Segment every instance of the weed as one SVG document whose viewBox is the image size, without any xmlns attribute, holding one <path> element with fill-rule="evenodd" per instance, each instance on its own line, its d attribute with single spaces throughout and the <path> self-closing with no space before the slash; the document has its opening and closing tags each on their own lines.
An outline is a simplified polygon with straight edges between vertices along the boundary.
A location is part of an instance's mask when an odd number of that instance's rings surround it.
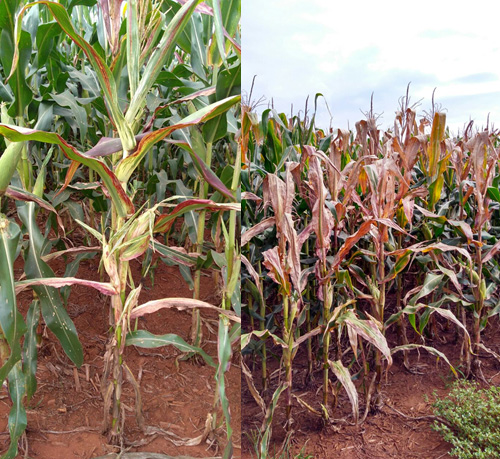
<svg viewBox="0 0 500 459">
<path fill-rule="evenodd" d="M 453 448 L 451 454 L 461 459 L 491 459 L 500 457 L 500 388 L 495 386 L 482 390 L 477 383 L 459 379 L 453 386 L 447 397 L 441 399 L 436 396 L 436 400 L 433 405 L 435 414 L 443 418 L 442 422 L 436 421 L 432 427 L 443 436 L 444 440 L 452 444 Z"/>
<path fill-rule="evenodd" d="M 263 434 L 256 430 L 250 432 L 247 436 L 252 444 L 257 459 L 313 459 L 314 456 L 307 454 L 306 451 L 307 441 L 297 454 L 293 453 L 293 447 L 291 444 L 291 440 L 292 436 L 291 433 L 287 434 L 285 440 L 277 452 L 275 446 L 272 452 L 266 450 L 263 452 L 259 452 L 263 439 Z"/>
</svg>

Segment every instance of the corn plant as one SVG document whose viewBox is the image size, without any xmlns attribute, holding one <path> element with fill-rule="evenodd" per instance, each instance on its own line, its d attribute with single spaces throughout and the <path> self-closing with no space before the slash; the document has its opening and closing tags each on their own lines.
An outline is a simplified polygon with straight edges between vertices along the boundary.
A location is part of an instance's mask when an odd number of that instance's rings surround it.
<svg viewBox="0 0 500 459">
<path fill-rule="evenodd" d="M 247 364 L 244 374 L 249 388 L 264 417 L 259 455 L 269 448 L 270 418 L 278 405 L 279 394 L 286 393 L 285 408 L 290 429 L 291 400 L 328 422 L 336 422 L 333 415 L 340 389 L 347 391 L 355 423 L 363 422 L 371 411 L 383 405 L 382 376 L 396 354 L 403 353 L 403 366 L 413 372 L 411 357 L 413 350 L 425 350 L 442 361 L 458 376 L 454 363 L 432 341 L 439 341 L 438 325 L 454 326 L 465 358 L 465 373 L 481 379 L 480 351 L 495 355 L 480 339 L 489 317 L 498 314 L 499 288 L 498 243 L 498 137 L 493 131 L 473 133 L 470 124 L 462 137 L 452 138 L 446 128 L 446 117 L 437 106 L 419 122 L 408 95 L 401 99 L 393 130 L 380 131 L 372 106 L 365 120 L 356 123 L 356 132 L 315 130 L 305 119 L 289 118 L 269 108 L 257 119 L 250 102 L 243 111 L 243 140 L 245 164 L 241 179 L 244 186 L 242 247 L 245 272 L 242 295 L 251 318 L 241 342 L 246 354 L 260 351 L 264 370 L 266 345 L 274 344 L 281 352 L 284 381 L 273 388 L 274 396 L 268 407 L 265 403 L 269 382 L 264 375 L 260 388 Z M 322 395 L 318 408 L 295 395 L 290 369 L 300 344 L 307 341 L 307 382 L 315 391 L 314 372 L 322 370 Z M 387 330 L 397 324 L 397 345 L 387 340 Z M 359 412 L 362 402 L 359 392 L 364 393 L 364 414 Z M 297 272 L 303 284 L 292 281 Z M 286 226 L 291 219 L 295 233 Z M 264 211 L 273 208 L 272 217 Z M 252 368 L 261 361 L 254 358 Z M 332 391 L 333 403 L 327 404 Z M 410 326 L 415 334 L 406 334 Z M 298 300 L 295 314 L 293 300 Z M 356 388 L 355 379 L 362 383 Z"/>
<path fill-rule="evenodd" d="M 46 1 L 26 5 L 21 10 L 17 1 L 1 3 L 9 14 L 2 17 L 2 26 L 9 28 L 13 54 L 10 68 L 1 60 L 15 99 L 10 110 L 16 117 L 17 125 L 12 121 L 0 124 L 0 132 L 6 139 L 7 149 L 0 159 L 2 163 L 1 192 L 11 198 L 29 200 L 28 204 L 19 208 L 19 214 L 29 234 L 30 242 L 26 260 L 26 276 L 36 293 L 44 320 L 60 340 L 66 353 L 78 367 L 83 358 L 75 327 L 64 309 L 56 288 L 77 283 L 97 288 L 111 297 L 110 337 L 106 353 L 102 392 L 104 400 L 104 427 L 113 441 L 121 441 L 125 421 L 121 399 L 122 385 L 125 378 L 133 384 L 137 397 L 137 421 L 142 424 L 139 390 L 133 376 L 124 359 L 124 345 L 154 347 L 171 344 L 186 352 L 197 353 L 213 366 L 211 359 L 198 347 L 189 345 L 175 335 L 151 336 L 147 332 L 130 328 L 130 319 L 159 307 L 187 307 L 183 299 L 158 300 L 152 308 L 149 304 L 138 306 L 141 287 L 130 284 L 130 260 L 140 257 L 150 248 L 156 250 L 153 234 L 167 232 L 178 217 L 198 211 L 204 216 L 207 210 L 219 214 L 223 227 L 228 221 L 229 229 L 225 232 L 226 260 L 221 268 L 225 284 L 219 337 L 218 396 L 224 412 L 229 441 L 231 435 L 229 411 L 225 389 L 224 378 L 238 326 L 229 331 L 229 318 L 237 324 L 239 319 L 229 309 L 239 310 L 236 293 L 239 271 L 239 257 L 234 244 L 237 229 L 239 160 L 237 155 L 229 188 L 212 170 L 204 155 L 211 154 L 213 142 L 227 133 L 227 111 L 239 102 L 238 45 L 236 40 L 239 18 L 239 4 L 235 1 L 220 8 L 219 2 L 213 2 L 213 10 L 201 4 L 201 0 L 191 0 L 164 13 L 159 6 L 147 1 L 132 1 L 127 4 L 126 35 L 120 35 L 121 16 L 116 3 L 101 1 L 99 13 L 104 19 L 107 41 L 92 44 L 84 37 L 85 23 L 62 4 Z M 109 283 L 95 283 L 79 279 L 55 279 L 48 265 L 41 259 L 46 249 L 35 222 L 35 203 L 55 212 L 54 208 L 42 199 L 44 173 L 39 173 L 36 184 L 26 168 L 19 169 L 24 191 L 9 185 L 20 160 L 25 165 L 26 142 L 39 142 L 58 146 L 70 163 L 61 192 L 70 186 L 81 164 L 89 169 L 89 180 L 99 177 L 110 200 L 108 225 L 102 224 L 100 230 L 79 221 L 100 244 L 102 270 L 109 276 Z M 62 132 L 47 132 L 36 127 L 28 128 L 22 118 L 25 113 L 21 108 L 26 81 L 22 78 L 31 54 L 26 51 L 26 32 L 23 20 L 40 7 L 46 16 L 52 18 L 50 40 L 69 40 L 83 67 L 99 82 L 101 137 L 90 150 L 83 140 L 82 123 L 80 148 L 73 146 L 71 138 L 65 139 Z M 168 125 L 157 127 L 153 116 L 143 132 L 138 132 L 148 116 L 149 96 L 160 90 L 160 74 L 181 60 L 176 47 L 191 55 L 193 69 L 196 61 L 194 40 L 200 37 L 200 10 L 210 15 L 205 25 L 212 38 L 211 60 L 225 66 L 218 78 L 207 82 L 212 88 L 189 92 L 189 97 L 177 101 L 187 105 L 188 114 L 171 109 L 172 116 Z M 186 152 L 203 191 L 198 200 L 175 196 L 152 207 L 136 209 L 132 179 L 147 159 L 151 165 L 155 146 L 175 133 L 180 135 L 168 142 Z M 1 325 L 11 354 L 2 363 L 2 382 L 12 370 L 12 387 L 23 388 L 23 382 L 19 372 L 19 341 L 27 329 L 21 319 L 13 323 L 7 318 Z M 4 240 L 11 244 L 3 257 L 12 257 L 12 247 L 20 236 L 15 224 L 2 220 Z M 202 122 L 211 139 L 200 158 L 195 127 Z M 11 457 L 24 424 L 22 419 L 11 424 L 12 445 L 7 457 Z M 23 395 L 20 391 L 15 398 L 15 413 L 22 418 L 21 402 Z M 184 263 L 191 264 L 203 257 L 199 239 L 198 257 L 185 257 Z M 217 191 L 219 203 L 206 197 L 208 188 Z M 182 253 L 166 248 L 161 249 L 177 261 Z M 12 282 L 11 262 L 1 283 Z M 160 212 L 161 207 L 170 206 L 173 199 L 179 201 L 170 212 Z M 198 300 L 190 303 L 196 307 L 214 307 Z M 230 457 L 232 449 L 230 440 L 224 456 Z M 6 312 L 16 310 L 12 299 Z M 204 76 L 213 76 L 207 64 Z M 192 32 L 186 44 L 185 30 Z M 32 317 L 39 310 L 35 302 Z M 46 49 L 37 42 L 39 52 Z M 230 36 L 227 44 L 223 34 Z M 28 332 L 34 327 L 29 322 Z M 224 212 L 230 212 L 226 221 Z"/>
</svg>

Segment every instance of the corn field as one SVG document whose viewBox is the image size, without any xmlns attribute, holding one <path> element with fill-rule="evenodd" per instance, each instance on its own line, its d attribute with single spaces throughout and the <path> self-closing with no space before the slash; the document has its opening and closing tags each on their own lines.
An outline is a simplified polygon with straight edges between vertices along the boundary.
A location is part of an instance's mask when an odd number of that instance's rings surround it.
<svg viewBox="0 0 500 459">
<path fill-rule="evenodd" d="M 430 395 L 439 377 L 446 394 L 453 380 L 468 379 L 479 387 L 500 385 L 500 342 L 495 341 L 500 305 L 500 132 L 490 124 L 478 130 L 472 121 L 457 135 L 449 132 L 446 111 L 436 104 L 420 116 L 408 93 L 400 99 L 392 127 L 383 129 L 372 105 L 353 130 L 318 128 L 315 109 L 293 117 L 241 97 L 241 2 L 237 0 L 79 0 L 40 1 L 0 0 L 0 383 L 0 459 L 65 457 L 149 459 L 238 458 L 278 459 L 394 457 L 381 435 L 368 438 L 369 423 L 403 424 L 441 419 L 410 397 L 414 380 Z M 436 452 L 426 451 L 415 457 L 452 457 L 447 437 Z M 404 386 L 393 406 L 393 387 Z"/>
<path fill-rule="evenodd" d="M 382 384 L 387 383 L 396 360 L 410 372 L 415 370 L 420 353 L 428 353 L 447 366 L 452 374 L 485 382 L 481 359 L 498 354 L 481 339 L 490 319 L 497 314 L 500 301 L 498 252 L 500 248 L 499 137 L 495 129 L 474 130 L 471 122 L 459 137 L 452 137 L 446 126 L 446 115 L 434 104 L 432 111 L 419 119 L 407 93 L 401 100 L 392 129 L 380 130 L 373 108 L 355 126 L 355 131 L 315 129 L 314 117 L 288 117 L 268 108 L 258 117 L 250 101 L 242 106 L 242 246 L 244 327 L 242 338 L 242 368 L 249 393 L 260 408 L 261 418 L 253 423 L 253 452 L 260 458 L 271 457 L 273 416 L 281 406 L 285 414 L 281 419 L 288 438 L 306 425 L 301 421 L 307 411 L 325 425 L 361 425 L 384 406 Z M 436 345 L 444 327 L 454 335 L 460 362 L 453 362 Z M 350 404 L 350 414 L 341 418 L 340 399 Z M 303 401 L 304 389 L 315 395 Z M 298 355 L 301 361 L 300 370 L 293 367 Z"/>
<path fill-rule="evenodd" d="M 233 456 L 232 423 L 225 379 L 240 334 L 239 249 L 235 243 L 238 230 L 240 159 L 237 144 L 241 76 L 240 5 L 237 1 L 203 3 L 199 0 L 177 2 L 168 0 L 25 2 L 18 0 L 1 0 L 0 5 L 0 97 L 1 103 L 0 144 L 0 380 L 7 389 L 11 407 L 7 425 L 9 441 L 3 459 L 30 455 L 27 415 L 37 390 L 37 362 L 50 331 L 75 371 L 84 364 L 84 352 L 77 327 L 68 313 L 69 289 L 79 286 L 94 290 L 109 313 L 102 374 L 97 379 L 100 383 L 101 428 L 109 444 L 128 449 L 127 432 L 133 419 L 126 419 L 126 407 L 135 413 L 135 423 L 145 434 L 152 429 L 143 415 L 144 398 L 138 376 L 127 364 L 127 347 L 150 349 L 171 346 L 182 352 L 181 358 L 213 369 L 214 388 L 204 432 L 197 440 L 169 434 L 178 445 L 198 445 L 217 430 L 216 448 L 226 459 Z M 141 299 L 144 278 L 153 277 L 158 261 L 176 267 L 192 291 L 192 298 L 155 296 L 150 302 Z M 186 310 L 192 321 L 190 339 L 179 337 L 175 323 L 164 323 L 161 336 L 141 328 L 139 318 L 172 308 Z M 206 310 L 215 314 L 218 356 L 210 356 L 203 348 L 203 330 Z M 211 272 L 218 283 L 213 302 L 206 302 L 200 293 L 201 277 Z M 91 259 L 98 268 L 100 281 L 77 277 L 80 262 Z M 63 258 L 66 268 L 63 276 L 57 276 L 51 266 L 54 260 Z M 29 288 L 33 296 L 29 306 L 17 302 L 20 292 Z M 121 399 L 127 385 L 135 395 L 135 407 Z M 134 281 L 132 263 L 140 265 L 141 281 Z"/>
</svg>

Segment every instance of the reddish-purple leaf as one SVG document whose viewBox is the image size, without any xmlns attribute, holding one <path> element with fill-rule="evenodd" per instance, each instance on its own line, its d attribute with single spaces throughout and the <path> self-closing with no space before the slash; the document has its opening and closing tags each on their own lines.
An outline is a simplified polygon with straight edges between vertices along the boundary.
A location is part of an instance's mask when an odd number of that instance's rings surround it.
<svg viewBox="0 0 500 459">
<path fill-rule="evenodd" d="M 26 191 L 13 186 L 7 188 L 5 195 L 13 199 L 18 200 L 29 202 L 34 202 L 43 208 L 55 214 L 58 224 L 62 234 L 65 234 L 65 229 L 61 219 L 55 208 L 50 204 L 46 201 L 33 194 Z"/>
<path fill-rule="evenodd" d="M 350 236 L 346 239 L 344 243 L 335 256 L 331 268 L 331 272 L 335 271 L 339 266 L 342 262 L 353 246 L 364 236 L 369 232 L 374 222 L 373 218 L 362 223 L 362 224 L 356 233 Z"/>
<path fill-rule="evenodd" d="M 275 226 L 276 221 L 275 217 L 270 217 L 263 220 L 246 231 L 241 235 L 241 246 L 243 246 L 249 242 L 252 238 L 263 232 L 267 229 Z"/>
<path fill-rule="evenodd" d="M 124 182 L 128 181 L 131 175 L 141 162 L 144 157 L 147 153 L 155 144 L 164 139 L 176 130 L 196 125 L 202 122 L 205 122 L 225 112 L 231 107 L 242 100 L 239 94 L 238 96 L 229 97 L 214 103 L 203 108 L 188 116 L 177 123 L 145 134 L 137 146 L 136 150 L 131 154 L 120 161 L 116 168 L 116 175 Z"/>
<path fill-rule="evenodd" d="M 241 193 L 241 199 L 244 200 L 249 200 L 254 201 L 258 204 L 262 203 L 263 199 L 253 193 L 245 191 Z"/>
<path fill-rule="evenodd" d="M 187 212 L 199 210 L 210 210 L 214 211 L 229 210 L 233 210 L 240 211 L 240 204 L 234 203 L 219 203 L 206 199 L 190 199 L 180 203 L 168 214 L 163 214 L 159 216 L 155 223 L 154 232 L 165 232 L 169 230 L 174 222 L 175 219 Z"/>
<path fill-rule="evenodd" d="M 99 282 L 71 277 L 64 278 L 47 278 L 33 279 L 16 282 L 16 294 L 17 294 L 31 286 L 41 285 L 58 288 L 73 285 L 80 285 L 93 288 L 106 295 L 115 295 L 119 292 L 109 283 Z"/>
<path fill-rule="evenodd" d="M 388 227 L 390 227 L 404 234 L 413 238 L 415 237 L 413 237 L 393 221 L 387 218 L 376 218 L 375 221 L 384 225 Z"/>
<path fill-rule="evenodd" d="M 134 213 L 134 206 L 132 202 L 114 173 L 102 162 L 96 159 L 90 158 L 79 152 L 56 133 L 51 133 L 9 125 L 4 124 L 0 124 L 0 134 L 4 135 L 7 139 L 14 142 L 19 141 L 33 140 L 58 145 L 69 159 L 80 162 L 98 173 L 103 181 L 120 216 L 125 217 Z"/>
<path fill-rule="evenodd" d="M 260 280 L 260 276 L 245 255 L 241 255 L 241 260 L 245 266 L 248 272 L 253 279 L 256 286 L 259 292 L 261 298 L 263 301 L 263 293 L 262 286 Z"/>
<path fill-rule="evenodd" d="M 166 142 L 176 145 L 182 148 L 187 151 L 190 155 L 194 165 L 197 170 L 202 176 L 207 183 L 214 189 L 233 202 L 237 200 L 234 195 L 224 184 L 217 176 L 205 163 L 196 153 L 190 146 L 187 142 L 177 140 L 167 139 Z"/>
<path fill-rule="evenodd" d="M 175 308 L 179 310 L 187 310 L 196 308 L 213 310 L 226 316 L 233 321 L 240 323 L 242 319 L 232 311 L 223 309 L 203 301 L 189 298 L 163 298 L 165 299 L 153 300 L 143 304 L 133 309 L 130 315 L 131 320 L 144 315 L 153 313 L 161 309 Z"/>
<path fill-rule="evenodd" d="M 122 140 L 119 138 L 102 137 L 94 147 L 85 153 L 86 156 L 91 157 L 97 157 L 108 156 L 123 150 Z M 138 143 L 147 133 L 143 133 L 135 136 L 135 139 Z"/>
<path fill-rule="evenodd" d="M 495 244 L 484 257 L 482 260 L 483 263 L 485 263 L 489 261 L 500 249 L 500 240 L 498 240 Z"/>
<path fill-rule="evenodd" d="M 263 252 L 262 254 L 264 258 L 263 264 L 268 270 L 268 276 L 280 286 L 283 294 L 288 295 L 290 294 L 291 288 L 288 273 L 285 272 L 283 264 L 278 252 L 278 246 Z"/>
</svg>

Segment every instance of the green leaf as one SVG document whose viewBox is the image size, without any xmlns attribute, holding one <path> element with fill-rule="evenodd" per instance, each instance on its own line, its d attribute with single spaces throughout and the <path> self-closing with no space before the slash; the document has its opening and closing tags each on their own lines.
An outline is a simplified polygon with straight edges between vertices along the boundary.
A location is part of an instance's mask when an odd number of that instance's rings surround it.
<svg viewBox="0 0 500 459">
<path fill-rule="evenodd" d="M 48 22 L 50 23 L 41 24 L 39 25 L 36 36 L 36 40 L 38 67 L 40 68 L 44 66 L 53 48 L 54 43 L 54 39 L 61 31 L 61 29 L 57 23 L 58 22 Z"/>
<path fill-rule="evenodd" d="M 140 71 L 139 59 L 140 57 L 140 43 L 138 19 L 138 9 L 137 0 L 129 0 L 127 7 L 128 16 L 127 21 L 127 67 L 129 78 L 130 92 L 131 98 L 135 93 L 138 86 Z"/>
<path fill-rule="evenodd" d="M 190 37 L 192 23 L 190 22 L 180 31 L 176 39 L 176 45 L 185 52 L 191 54 L 192 52 L 192 43 Z M 165 16 L 165 22 L 169 23 L 179 11 L 182 6 L 181 3 L 174 0 L 164 0 L 164 2 L 168 7 L 164 14 Z M 191 15 L 191 19 L 196 16 L 200 15 Z"/>
<path fill-rule="evenodd" d="M 21 4 L 21 0 L 2 0 L 0 3 L 0 29 L 5 29 L 10 32 L 13 37 L 15 27 L 15 17 L 18 9 Z"/>
<path fill-rule="evenodd" d="M 0 386 L 14 366 L 21 358 L 21 349 L 20 340 L 26 331 L 26 325 L 16 306 L 16 301 L 14 271 L 14 263 L 19 239 L 21 234 L 19 226 L 15 223 L 8 220 L 4 215 L 0 214 L 0 327 L 6 340 L 10 347 L 11 354 L 8 360 L 0 369 Z"/>
<path fill-rule="evenodd" d="M 87 113 L 83 107 L 77 103 L 75 96 L 68 90 L 67 90 L 60 94 L 55 94 L 51 93 L 50 95 L 52 98 L 58 105 L 68 107 L 70 108 L 72 114 L 76 120 L 78 127 L 80 131 L 80 141 L 84 146 L 86 138 L 88 126 L 87 123 Z"/>
<path fill-rule="evenodd" d="M 238 28 L 241 16 L 241 0 L 225 0 L 221 2 L 221 10 L 223 25 L 225 29 L 229 36 L 234 36 Z"/>
<path fill-rule="evenodd" d="M 203 21 L 201 15 L 192 15 L 190 25 L 191 33 L 190 48 L 191 66 L 195 74 L 202 79 L 206 79 L 206 75 L 205 72 L 207 48 L 203 39 Z"/>
<path fill-rule="evenodd" d="M 236 33 L 240 19 L 241 15 L 241 0 L 225 0 L 220 2 L 222 24 L 224 28 L 228 35 L 226 38 L 230 41 L 229 37 L 234 37 Z M 211 49 L 211 62 L 218 62 L 220 58 L 219 46 L 216 47 L 212 46 Z M 226 46 L 227 51 L 231 45 L 227 42 Z"/>
<path fill-rule="evenodd" d="M 231 341 L 229 335 L 229 329 L 230 321 L 224 316 L 220 316 L 219 320 L 218 339 L 218 361 L 217 370 L 215 375 L 215 379 L 217 383 L 217 388 L 226 423 L 226 430 L 229 443 L 231 443 L 232 430 L 231 425 L 231 418 L 229 408 L 229 401 L 226 394 L 225 373 L 229 368 L 230 361 L 232 353 L 231 346 Z"/>
<path fill-rule="evenodd" d="M 25 142 L 11 142 L 7 147 L 0 157 L 0 197 L 4 195 L 11 181 L 22 153 L 22 150 L 25 146 Z"/>
<path fill-rule="evenodd" d="M 61 28 L 71 39 L 86 55 L 94 70 L 103 92 L 112 118 L 126 150 L 131 152 L 136 144 L 132 131 L 128 123 L 126 122 L 118 103 L 118 95 L 115 81 L 109 68 L 105 62 L 94 48 L 76 32 L 72 24 L 69 16 L 63 5 L 58 3 L 44 0 L 35 3 L 31 3 L 25 6 L 21 11 L 17 19 L 16 26 L 16 43 L 12 67 L 14 70 L 20 60 L 20 42 L 22 33 L 21 26 L 24 13 L 29 8 L 37 4 L 45 4 Z"/>
<path fill-rule="evenodd" d="M 271 402 L 268 407 L 266 411 L 265 417 L 263 422 L 261 430 L 265 430 L 264 431 L 262 438 L 259 449 L 260 454 L 260 458 L 264 459 L 268 457 L 269 446 L 271 437 L 272 429 L 272 425 L 273 415 L 277 405 L 280 396 L 284 390 L 288 388 L 288 384 L 282 383 L 275 391 L 272 398 Z"/>
<path fill-rule="evenodd" d="M 204 359 L 207 364 L 215 368 L 216 367 L 211 357 L 204 352 L 201 348 L 187 344 L 180 336 L 174 334 L 156 335 L 144 330 L 138 330 L 128 333 L 126 340 L 126 345 L 132 345 L 143 348 L 155 348 L 168 345 L 172 345 L 184 353 L 197 353 Z"/>
<path fill-rule="evenodd" d="M 435 274 L 430 272 L 425 276 L 424 282 L 420 291 L 414 296 L 410 299 L 409 304 L 414 306 L 418 300 L 429 294 L 435 290 L 435 289 L 441 285 L 444 274 Z"/>
<path fill-rule="evenodd" d="M 37 327 L 39 323 L 40 315 L 40 308 L 39 301 L 35 300 L 31 304 L 27 314 L 27 320 L 28 330 L 24 341 L 23 350 L 23 372 L 26 378 L 27 396 L 29 401 L 37 389 L 37 385 L 36 373 L 37 367 L 37 359 L 38 355 L 37 348 Z"/>
<path fill-rule="evenodd" d="M 77 367 L 81 366 L 83 362 L 83 353 L 81 344 L 79 340 L 75 326 L 64 307 L 59 294 L 56 288 L 43 285 L 33 286 L 33 290 L 36 292 L 41 304 L 41 310 L 44 320 L 48 327 L 59 340 L 65 352 Z M 41 250 L 44 242 L 44 238 L 36 224 L 35 213 L 35 206 L 32 202 L 18 206 L 18 212 L 19 216 L 28 230 L 29 238 L 29 242 L 25 262 L 25 271 L 27 279 L 51 278 L 55 277 L 52 270 L 41 258 Z"/>
<path fill-rule="evenodd" d="M 169 23 L 160 42 L 150 57 L 144 70 L 136 92 L 132 98 L 125 117 L 126 121 L 131 124 L 134 122 L 137 115 L 144 105 L 146 100 L 146 96 L 155 83 L 158 76 L 171 57 L 175 46 L 177 38 L 184 28 L 188 23 L 193 12 L 196 7 L 203 0 L 188 0 L 175 15 Z"/>
<path fill-rule="evenodd" d="M 181 264 L 187 266 L 191 266 L 195 265 L 199 257 L 196 253 L 188 254 L 182 249 L 169 247 L 160 243 L 155 241 L 154 244 L 150 244 L 161 256 L 173 261 L 178 264 Z"/>
<path fill-rule="evenodd" d="M 216 96 L 217 100 L 222 100 L 231 96 L 237 95 L 241 93 L 241 63 L 233 67 L 223 70 L 218 76 L 216 88 Z M 214 142 L 227 134 L 227 123 L 226 114 L 224 113 L 207 122 L 203 127 L 203 137 L 206 142 Z"/>
<path fill-rule="evenodd" d="M 212 4 L 214 22 L 215 30 L 215 39 L 220 56 L 225 64 L 226 63 L 225 48 L 224 31 L 220 0 L 211 0 L 211 6 Z"/>
<path fill-rule="evenodd" d="M 498 188 L 492 187 L 488 187 L 487 191 L 490 198 L 496 202 L 500 203 L 500 191 Z"/>
<path fill-rule="evenodd" d="M 385 283 L 393 279 L 406 267 L 410 260 L 412 253 L 410 250 L 406 250 L 401 254 L 399 254 L 394 264 L 386 278 L 382 281 Z"/>
<path fill-rule="evenodd" d="M 1 31 L 0 40 L 0 59 L 6 74 L 11 73 L 13 78 L 9 82 L 11 88 L 14 95 L 14 102 L 8 112 L 11 117 L 23 117 L 26 109 L 33 98 L 33 94 L 26 82 L 25 72 L 28 65 L 31 54 L 31 49 L 32 43 L 30 33 L 23 31 L 20 34 L 16 49 L 19 54 L 19 63 L 16 69 L 13 65 L 14 53 L 14 45 L 13 36 L 5 29 Z"/>
<path fill-rule="evenodd" d="M 8 450 L 2 457 L 2 459 L 13 459 L 17 456 L 18 448 L 18 441 L 25 430 L 27 425 L 27 416 L 23 401 L 26 391 L 26 384 L 24 375 L 22 371 L 22 366 L 20 361 L 14 367 L 9 374 L 9 391 L 12 402 L 12 407 L 8 419 L 8 426 L 10 434 L 10 445 Z"/>
</svg>

